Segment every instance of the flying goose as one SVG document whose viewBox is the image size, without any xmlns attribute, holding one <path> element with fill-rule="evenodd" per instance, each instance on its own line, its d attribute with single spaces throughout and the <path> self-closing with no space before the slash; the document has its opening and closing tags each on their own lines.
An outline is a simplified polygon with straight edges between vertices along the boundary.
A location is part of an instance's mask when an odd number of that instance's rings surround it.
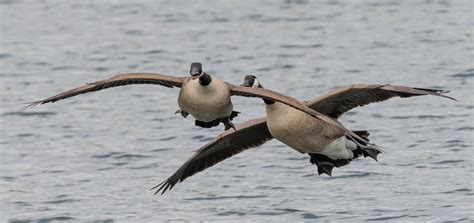
<svg viewBox="0 0 474 223">
<path fill-rule="evenodd" d="M 225 126 L 226 130 L 233 127 L 231 120 L 238 115 L 238 112 L 234 111 L 230 96 L 237 95 L 248 97 L 257 97 L 266 98 L 269 100 L 275 100 L 309 113 L 314 112 L 302 103 L 294 99 L 269 90 L 255 89 L 233 85 L 212 77 L 201 69 L 203 64 L 196 62 L 191 64 L 190 69 L 190 73 L 191 77 L 176 77 L 164 75 L 156 73 L 129 73 L 117 75 L 107 79 L 89 83 L 42 100 L 29 103 L 22 109 L 27 109 L 35 106 L 39 104 L 51 103 L 78 95 L 101 90 L 113 87 L 135 84 L 152 84 L 159 85 L 171 88 L 176 87 L 181 88 L 178 99 L 178 104 L 180 108 L 176 113 L 180 113 L 185 119 L 190 113 L 196 120 L 194 125 L 206 128 L 217 126 L 222 122 Z M 313 113 L 312 115 L 316 116 L 319 114 Z"/>
<path fill-rule="evenodd" d="M 179 182 L 224 160 L 245 150 L 259 146 L 274 138 L 302 153 L 308 153 L 311 163 L 317 165 L 318 174 L 324 174 L 331 175 L 333 167 L 340 167 L 348 164 L 352 160 L 362 155 L 370 157 L 377 161 L 377 156 L 381 151 L 378 146 L 368 143 L 369 131 L 351 131 L 364 140 L 353 137 L 349 134 L 344 134 L 345 129 L 335 128 L 321 120 L 315 119 L 280 103 L 265 99 L 267 117 L 254 119 L 237 126 L 235 131 L 225 131 L 199 149 L 172 175 L 166 180 L 151 189 L 157 189 L 155 195 L 161 191 L 161 195 L 171 189 Z M 339 88 L 312 100 L 303 102 L 309 107 L 325 115 L 336 122 L 342 114 L 354 108 L 372 103 L 379 102 L 395 97 L 406 98 L 416 96 L 430 95 L 439 96 L 454 100 L 454 98 L 444 95 L 450 91 L 432 89 L 416 88 L 383 84 L 354 84 L 349 86 Z M 251 86 L 255 88 L 263 87 L 254 75 L 245 76 L 244 86 Z"/>
</svg>

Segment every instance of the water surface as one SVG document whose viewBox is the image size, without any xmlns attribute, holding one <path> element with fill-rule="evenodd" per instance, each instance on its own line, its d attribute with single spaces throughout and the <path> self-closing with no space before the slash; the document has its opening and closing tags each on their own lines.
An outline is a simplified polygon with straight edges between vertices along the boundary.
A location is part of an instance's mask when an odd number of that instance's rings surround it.
<svg viewBox="0 0 474 223">
<path fill-rule="evenodd" d="M 16 222 L 86 221 L 93 222 L 119 221 L 146 222 L 165 220 L 313 222 L 317 221 L 473 221 L 473 77 L 473 5 L 471 1 L 347 2 L 325 1 L 262 1 L 250 3 L 246 1 L 133 1 L 5 1 L 1 2 L 0 89 L 0 202 L 2 220 Z M 351 165 L 335 170 L 332 177 L 317 175 L 317 169 L 309 163 L 309 158 L 274 140 L 257 149 L 249 150 L 188 179 L 163 196 L 154 197 L 148 189 L 166 179 L 198 148 L 220 132 L 223 127 L 209 130 L 194 127 L 192 118 L 184 119 L 174 114 L 178 90 L 154 86 L 130 86 L 102 91 L 21 112 L 19 103 L 37 100 L 82 84 L 126 72 L 157 72 L 178 76 L 187 75 L 189 63 L 200 60 L 209 73 L 233 83 L 241 83 L 244 74 L 257 74 L 264 86 L 301 99 L 311 99 L 340 86 L 355 83 L 386 83 L 453 90 L 450 95 L 460 100 L 455 102 L 436 97 L 397 99 L 353 110 L 340 119 L 349 128 L 371 130 L 371 141 L 387 148 L 378 163 L 368 159 L 355 160 Z M 242 112 L 235 124 L 265 115 L 263 103 L 257 99 L 234 98 L 235 109 Z"/>
</svg>

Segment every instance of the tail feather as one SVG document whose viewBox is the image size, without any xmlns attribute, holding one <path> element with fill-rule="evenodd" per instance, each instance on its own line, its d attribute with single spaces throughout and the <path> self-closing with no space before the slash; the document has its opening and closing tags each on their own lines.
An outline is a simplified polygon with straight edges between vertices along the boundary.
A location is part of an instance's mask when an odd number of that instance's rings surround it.
<svg viewBox="0 0 474 223">
<path fill-rule="evenodd" d="M 376 161 L 377 161 L 377 156 L 381 153 L 383 152 L 381 148 L 375 144 L 371 143 L 370 144 L 367 137 L 367 141 L 363 136 L 359 136 L 356 132 L 361 133 L 361 131 L 358 131 L 354 132 L 349 132 L 346 136 L 347 139 L 353 142 L 357 145 L 357 149 L 353 151 L 354 155 L 354 159 L 362 155 L 365 157 L 370 157 Z"/>
<path fill-rule="evenodd" d="M 358 131 L 349 132 L 346 136 L 347 139 L 353 142 L 357 145 L 357 150 L 352 150 L 355 156 L 351 159 L 342 159 L 334 160 L 323 154 L 309 153 L 311 163 L 317 165 L 319 175 L 323 174 L 332 175 L 332 169 L 335 167 L 341 167 L 347 165 L 354 159 L 360 157 L 358 156 L 370 157 L 377 161 L 377 157 L 382 151 L 379 146 L 374 144 L 370 143 L 368 138 L 369 134 L 368 131 L 362 130 Z"/>
</svg>

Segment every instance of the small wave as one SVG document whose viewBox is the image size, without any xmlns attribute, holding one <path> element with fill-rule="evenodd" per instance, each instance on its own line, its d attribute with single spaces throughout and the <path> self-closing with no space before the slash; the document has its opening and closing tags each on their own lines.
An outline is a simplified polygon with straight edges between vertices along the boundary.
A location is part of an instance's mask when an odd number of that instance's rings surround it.
<svg viewBox="0 0 474 223">
<path fill-rule="evenodd" d="M 350 73 L 362 73 L 363 71 L 364 70 L 354 69 L 346 69 L 345 72 Z"/>
<path fill-rule="evenodd" d="M 246 213 L 237 211 L 227 211 L 225 212 L 217 213 L 218 216 L 230 216 L 235 215 L 242 216 L 246 215 Z"/>
<path fill-rule="evenodd" d="M 473 190 L 466 188 L 460 188 L 462 189 L 458 189 L 450 191 L 443 192 L 441 193 L 448 194 L 462 192 L 470 192 Z"/>
<path fill-rule="evenodd" d="M 150 164 L 141 166 L 129 167 L 127 168 L 129 169 L 136 170 L 145 169 L 149 169 L 153 168 L 153 169 L 158 167 L 158 164 L 154 163 L 156 164 Z"/>
<path fill-rule="evenodd" d="M 59 199 L 57 200 L 53 200 L 44 202 L 42 203 L 49 204 L 59 204 L 66 203 L 77 202 L 81 200 L 73 199 Z"/>
<path fill-rule="evenodd" d="M 210 197 L 200 197 L 185 199 L 188 200 L 196 201 L 203 200 L 214 200 L 231 199 L 247 199 L 262 198 L 269 197 L 265 195 L 243 195 L 241 196 L 228 196 Z"/>
<path fill-rule="evenodd" d="M 167 51 L 159 49 L 153 49 L 155 50 L 151 50 L 143 52 L 143 54 L 159 54 L 164 53 Z"/>
<path fill-rule="evenodd" d="M 306 160 L 310 157 L 304 156 L 300 157 L 290 157 L 284 159 L 286 160 Z"/>
<path fill-rule="evenodd" d="M 114 159 L 127 159 L 142 158 L 146 158 L 150 156 L 148 156 L 137 154 L 133 154 L 118 152 L 112 152 L 110 153 L 109 153 L 101 155 L 94 155 L 91 157 L 96 158 L 103 159 L 111 157 Z"/>
<path fill-rule="evenodd" d="M 57 71 L 70 70 L 75 70 L 80 68 L 73 66 L 57 66 L 50 69 L 53 71 Z"/>
<path fill-rule="evenodd" d="M 6 176 L 2 177 L 0 177 L 0 179 L 2 179 L 6 181 L 13 181 L 17 178 L 14 177 Z"/>
<path fill-rule="evenodd" d="M 465 127 L 461 127 L 454 130 L 459 131 L 469 130 L 468 131 L 474 130 L 474 127 L 467 126 Z"/>
<path fill-rule="evenodd" d="M 159 152 L 163 151 L 174 150 L 171 148 L 161 148 L 157 149 L 154 149 L 149 152 Z"/>
<path fill-rule="evenodd" d="M 253 60 L 256 58 L 252 56 L 240 56 L 242 57 L 238 57 L 238 59 L 243 60 Z"/>
<path fill-rule="evenodd" d="M 282 48 L 291 49 L 296 49 L 313 48 L 319 48 L 323 46 L 323 44 L 304 45 L 288 44 L 284 44 L 279 46 Z"/>
<path fill-rule="evenodd" d="M 109 71 L 111 69 L 108 67 L 96 67 L 91 69 L 94 71 L 103 72 Z"/>
<path fill-rule="evenodd" d="M 445 161 L 441 161 L 432 163 L 433 164 L 450 164 L 464 162 L 464 160 L 443 160 Z"/>
<path fill-rule="evenodd" d="M 130 35 L 142 35 L 145 33 L 141 30 L 136 29 L 133 29 L 129 30 L 125 30 L 124 33 Z"/>
<path fill-rule="evenodd" d="M 374 218 L 366 219 L 366 221 L 385 221 L 401 218 L 409 216 L 410 215 L 404 214 L 406 215 L 390 216 L 384 217 Z"/>
<path fill-rule="evenodd" d="M 112 152 L 107 154 L 101 155 L 94 155 L 91 157 L 96 158 L 107 158 L 113 156 L 117 154 L 122 154 L 119 152 Z"/>
<path fill-rule="evenodd" d="M 0 53 L 0 59 L 4 59 L 7 58 L 12 57 L 12 55 L 7 53 Z"/>
<path fill-rule="evenodd" d="M 307 212 L 302 210 L 290 208 L 277 208 L 274 210 L 281 211 L 288 213 L 303 212 Z"/>
<path fill-rule="evenodd" d="M 25 223 L 36 222 L 47 223 L 59 221 L 70 221 L 74 220 L 74 218 L 65 216 L 59 216 L 55 217 L 48 218 L 34 219 L 28 219 L 24 220 L 14 219 L 9 220 L 10 223 Z"/>
<path fill-rule="evenodd" d="M 24 138 L 34 136 L 34 134 L 30 133 L 23 133 L 15 135 L 20 138 Z"/>
<path fill-rule="evenodd" d="M 390 119 L 416 119 L 414 118 L 423 119 L 442 119 L 447 117 L 440 115 L 410 115 L 408 116 L 391 116 Z"/>
<path fill-rule="evenodd" d="M 28 207 L 33 206 L 32 204 L 27 202 L 21 201 L 17 201 L 15 202 L 11 202 L 14 204 L 18 206 L 23 206 Z"/>
<path fill-rule="evenodd" d="M 47 117 L 52 115 L 56 115 L 58 113 L 54 112 L 31 112 L 19 111 L 17 112 L 9 112 L 1 114 L 1 116 L 25 116 L 23 117 L 32 116 Z"/>
<path fill-rule="evenodd" d="M 116 159 L 126 159 L 141 158 L 146 158 L 150 156 L 141 155 L 137 154 L 123 154 L 121 155 L 113 157 Z"/>
<path fill-rule="evenodd" d="M 169 137 L 161 138 L 160 141 L 168 141 L 176 138 L 176 136 L 173 136 Z"/>
<path fill-rule="evenodd" d="M 256 189 L 269 190 L 280 190 L 285 189 L 285 187 L 273 186 L 260 186 L 256 187 Z"/>
<path fill-rule="evenodd" d="M 318 216 L 311 213 L 304 213 L 300 215 L 302 216 L 301 217 L 304 219 L 313 219 L 322 218 L 322 216 Z"/>
<path fill-rule="evenodd" d="M 474 69 L 468 69 L 459 73 L 453 74 L 452 77 L 463 78 L 467 78 L 474 77 Z"/>
<path fill-rule="evenodd" d="M 280 58 L 300 58 L 304 56 L 305 55 L 299 54 L 294 54 L 283 53 L 275 55 Z"/>
<path fill-rule="evenodd" d="M 336 176 L 331 177 L 331 178 L 336 179 L 349 178 L 353 178 L 364 177 L 372 175 L 381 175 L 381 174 L 373 172 L 354 172 L 350 171 L 351 174 Z"/>
</svg>

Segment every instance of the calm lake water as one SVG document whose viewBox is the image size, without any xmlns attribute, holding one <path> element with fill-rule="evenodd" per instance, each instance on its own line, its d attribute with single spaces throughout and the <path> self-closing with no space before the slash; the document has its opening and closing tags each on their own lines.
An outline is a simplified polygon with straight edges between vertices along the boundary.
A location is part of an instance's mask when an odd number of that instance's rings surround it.
<svg viewBox="0 0 474 223">
<path fill-rule="evenodd" d="M 190 221 L 287 222 L 339 221 L 463 222 L 474 221 L 473 178 L 474 81 L 473 1 L 382 1 L 281 1 L 38 1 L 1 0 L 0 5 L 0 79 L 0 220 L 14 222 L 150 222 L 170 220 Z M 198 148 L 218 134 L 224 128 L 202 129 L 194 126 L 192 118 L 184 119 L 176 115 L 178 90 L 142 85 L 121 87 L 81 96 L 20 112 L 21 103 L 41 99 L 71 88 L 120 73 L 148 71 L 178 76 L 188 75 L 189 63 L 202 61 L 205 70 L 219 78 L 238 84 L 246 74 L 257 74 L 263 86 L 302 99 L 311 99 L 340 86 L 355 83 L 382 83 L 448 89 L 458 102 L 436 97 L 397 99 L 353 110 L 340 119 L 349 128 L 371 130 L 371 141 L 387 148 L 378 163 L 368 159 L 355 160 L 350 166 L 334 170 L 333 177 L 318 176 L 316 166 L 309 164 L 309 158 L 274 140 L 258 148 L 244 152 L 184 181 L 163 196 L 154 196 L 150 188 L 166 179 Z M 266 115 L 261 100 L 234 97 L 235 109 L 243 113 L 234 122 L 238 123 Z"/>
</svg>

